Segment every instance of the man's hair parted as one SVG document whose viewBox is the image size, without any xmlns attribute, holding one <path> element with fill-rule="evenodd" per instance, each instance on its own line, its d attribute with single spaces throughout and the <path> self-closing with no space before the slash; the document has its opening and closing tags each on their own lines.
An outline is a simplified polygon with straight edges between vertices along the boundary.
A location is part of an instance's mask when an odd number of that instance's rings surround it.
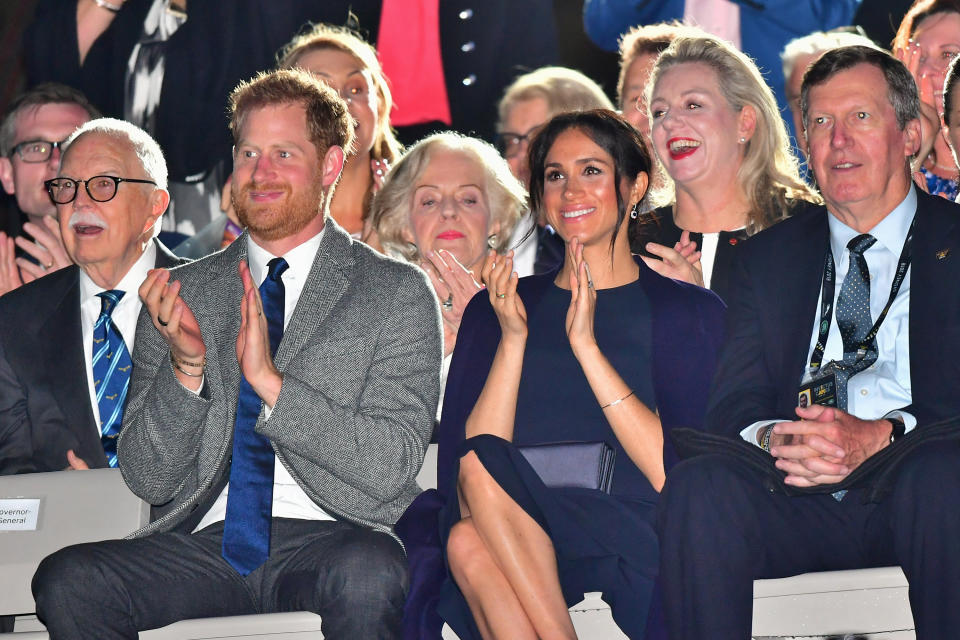
<svg viewBox="0 0 960 640">
<path fill-rule="evenodd" d="M 308 137 L 315 146 L 321 159 L 329 147 L 335 145 L 348 149 L 353 139 L 353 124 L 345 103 L 334 90 L 308 72 L 298 69 L 284 69 L 260 73 L 250 80 L 242 82 L 230 93 L 230 129 L 236 144 L 243 119 L 249 111 L 262 107 L 295 104 L 303 106 L 306 112 L 306 121 Z"/>
</svg>

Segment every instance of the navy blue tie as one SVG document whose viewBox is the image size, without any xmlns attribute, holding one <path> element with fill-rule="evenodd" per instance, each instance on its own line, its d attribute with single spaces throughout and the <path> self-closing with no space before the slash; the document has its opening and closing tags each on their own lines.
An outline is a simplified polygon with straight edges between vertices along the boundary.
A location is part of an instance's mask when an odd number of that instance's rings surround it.
<svg viewBox="0 0 960 640">
<path fill-rule="evenodd" d="M 101 312 L 94 326 L 93 333 L 92 364 L 94 383 L 100 418 L 101 442 L 110 467 L 117 467 L 116 439 L 121 429 L 124 405 L 129 386 L 132 365 L 130 356 L 122 336 L 112 321 L 111 314 L 126 292 L 118 290 L 109 290 L 97 294 L 101 299 Z"/>
<path fill-rule="evenodd" d="M 254 431 L 263 402 L 243 376 L 240 382 L 234 434 L 232 465 L 230 471 L 228 497 L 221 555 L 242 575 L 247 575 L 265 562 L 269 555 L 275 454 L 269 440 Z M 280 277 L 289 266 L 283 258 L 274 258 L 268 263 L 269 273 L 259 289 L 269 334 L 271 355 L 275 355 L 283 334 L 285 288 Z"/>
</svg>

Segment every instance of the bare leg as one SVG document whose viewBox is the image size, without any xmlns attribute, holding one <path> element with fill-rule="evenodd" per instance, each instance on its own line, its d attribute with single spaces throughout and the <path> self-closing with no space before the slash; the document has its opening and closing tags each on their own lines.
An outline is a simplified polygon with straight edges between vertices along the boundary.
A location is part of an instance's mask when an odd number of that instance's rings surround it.
<svg viewBox="0 0 960 640">
<path fill-rule="evenodd" d="M 562 638 L 575 640 L 576 636 L 560 586 L 554 548 L 546 533 L 493 479 L 474 452 L 469 452 L 460 460 L 459 489 L 461 502 L 471 516 L 472 525 L 484 547 L 511 587 L 537 636 L 545 639 Z M 478 603 L 482 610 L 494 612 L 484 601 L 489 595 L 482 593 Z"/>
<path fill-rule="evenodd" d="M 486 639 L 511 638 L 536 640 L 537 635 L 512 587 L 498 567 L 477 533 L 470 517 L 465 517 L 450 531 L 446 553 L 452 574 L 466 599 L 482 637 Z"/>
</svg>

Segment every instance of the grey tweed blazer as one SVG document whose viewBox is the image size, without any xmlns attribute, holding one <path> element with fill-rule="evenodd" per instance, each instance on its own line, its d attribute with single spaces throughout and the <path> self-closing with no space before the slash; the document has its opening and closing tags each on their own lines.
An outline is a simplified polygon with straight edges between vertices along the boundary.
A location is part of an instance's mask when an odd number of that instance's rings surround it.
<svg viewBox="0 0 960 640">
<path fill-rule="evenodd" d="M 276 354 L 275 363 L 283 375 L 283 387 L 268 421 L 262 412 L 255 430 L 270 439 L 280 461 L 313 501 L 338 518 L 387 532 L 419 492 L 415 480 L 430 436 L 438 399 L 442 344 L 438 305 L 423 271 L 381 255 L 353 239 L 329 218 L 312 269 Z M 175 377 L 167 346 L 144 309 L 139 320 L 131 388 L 123 430 L 118 441 L 119 465 L 130 490 L 154 506 L 154 521 L 133 536 L 173 529 L 216 495 L 229 473 L 240 373 L 235 347 L 240 321 L 242 286 L 237 265 L 248 256 L 246 233 L 225 250 L 171 272 L 182 284 L 181 296 L 197 318 L 207 348 L 204 386 L 199 396 L 182 387 Z"/>
</svg>

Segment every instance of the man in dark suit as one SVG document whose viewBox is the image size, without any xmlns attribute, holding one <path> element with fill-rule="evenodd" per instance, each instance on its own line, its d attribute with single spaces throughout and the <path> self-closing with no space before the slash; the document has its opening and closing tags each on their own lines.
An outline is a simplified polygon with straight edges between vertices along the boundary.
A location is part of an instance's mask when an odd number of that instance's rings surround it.
<svg viewBox="0 0 960 640">
<path fill-rule="evenodd" d="M 960 629 L 960 549 L 955 542 L 960 532 L 960 451 L 955 424 L 936 421 L 960 415 L 957 375 L 960 364 L 960 300 L 955 291 L 960 272 L 960 207 L 912 187 L 908 163 L 920 142 L 917 90 L 906 68 L 887 54 L 863 46 L 829 50 L 806 74 L 801 95 L 808 154 L 826 206 L 810 208 L 747 241 L 740 256 L 740 286 L 729 297 L 728 336 L 711 394 L 706 425 L 708 431 L 739 439 L 743 455 L 711 454 L 685 461 L 668 477 L 661 504 L 661 566 L 669 628 L 673 638 L 745 638 L 751 636 L 752 580 L 816 571 L 900 564 L 907 576 L 918 638 L 947 638 Z"/>
<path fill-rule="evenodd" d="M 174 271 L 153 271 L 139 291 L 145 305 L 138 327 L 128 425 L 119 438 L 120 467 L 131 490 L 155 506 L 153 522 L 130 539 L 70 547 L 44 560 L 33 581 L 38 614 L 54 638 L 137 638 L 137 632 L 188 618 L 297 610 L 320 613 L 325 638 L 397 638 L 407 583 L 404 553 L 391 528 L 419 491 L 415 481 L 432 429 L 439 392 L 441 341 L 438 305 L 424 273 L 354 242 L 328 215 L 329 203 L 353 134 L 346 105 L 333 90 L 303 70 L 281 70 L 240 85 L 231 97 L 235 143 L 232 198 L 246 232 L 227 249 Z"/>
<path fill-rule="evenodd" d="M 179 263 L 154 237 L 169 200 L 163 155 L 156 143 L 143 131 L 119 120 L 100 119 L 85 123 L 66 141 L 58 177 L 47 184 L 57 204 L 60 232 L 69 257 L 76 263 L 30 283 L 0 298 L 0 455 L 0 473 L 44 472 L 73 468 L 116 466 L 115 440 L 123 424 L 122 414 L 136 326 L 141 304 L 135 293 L 151 268 Z M 104 291 L 113 291 L 114 300 L 104 303 Z M 105 304 L 109 306 L 109 317 L 101 317 Z M 112 369 L 104 364 L 115 359 L 118 364 Z M 108 384 L 103 383 L 105 371 L 110 372 Z"/>
</svg>

